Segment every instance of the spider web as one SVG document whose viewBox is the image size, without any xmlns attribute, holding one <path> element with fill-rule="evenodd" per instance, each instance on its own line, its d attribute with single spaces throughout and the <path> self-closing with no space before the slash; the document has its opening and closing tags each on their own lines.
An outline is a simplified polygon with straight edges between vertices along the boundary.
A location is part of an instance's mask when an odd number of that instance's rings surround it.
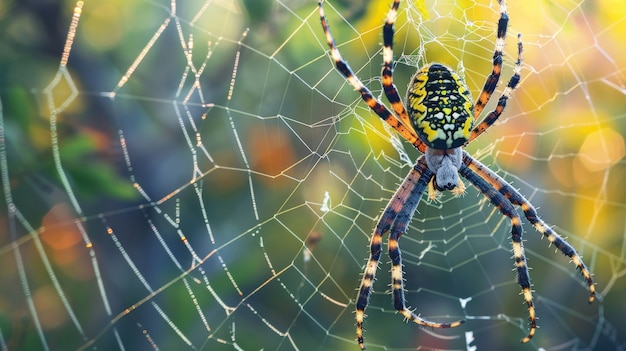
<svg viewBox="0 0 626 351">
<path fill-rule="evenodd" d="M 4 201 L 0 202 L 0 349 L 7 350 L 43 349 L 159 350 L 346 350 L 357 348 L 354 333 L 354 301 L 375 220 L 419 154 L 379 122 L 329 61 L 315 1 L 232 1 L 172 2 L 84 1 L 72 12 L 73 4 L 16 2 L 4 5 L 0 126 L 0 161 Z M 624 144 L 626 129 L 626 55 L 621 44 L 626 27 L 626 7 L 614 1 L 532 1 L 509 3 L 511 21 L 505 49 L 504 81 L 512 74 L 517 31 L 523 34 L 525 57 L 522 80 L 500 121 L 466 149 L 512 184 L 538 208 L 541 216 L 578 250 L 594 274 L 600 297 L 589 306 L 584 282 L 572 265 L 525 222 L 525 240 L 540 328 L 528 346 L 517 342 L 527 331 L 527 317 L 512 270 L 508 221 L 472 187 L 459 199 L 446 192 L 436 201 L 423 201 L 401 241 L 408 301 L 425 318 L 437 321 L 468 320 L 459 328 L 434 331 L 403 323 L 390 302 L 388 260 L 382 260 L 365 324 L 367 349 L 484 350 L 623 350 L 626 346 L 626 280 L 626 206 Z M 437 60 L 459 70 L 476 96 L 490 70 L 498 15 L 497 2 L 402 2 L 395 42 L 396 82 L 402 93 L 417 65 Z M 333 1 L 324 5 L 339 48 L 359 77 L 377 96 L 381 96 L 381 26 L 389 2 Z"/>
</svg>

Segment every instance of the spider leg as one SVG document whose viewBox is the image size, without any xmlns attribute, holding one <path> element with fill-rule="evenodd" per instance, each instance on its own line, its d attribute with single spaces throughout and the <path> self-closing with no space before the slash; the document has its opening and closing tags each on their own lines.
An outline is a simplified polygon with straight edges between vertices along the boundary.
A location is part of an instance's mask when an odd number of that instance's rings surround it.
<svg viewBox="0 0 626 351">
<path fill-rule="evenodd" d="M 383 27 L 383 58 L 382 79 L 382 83 L 385 95 L 390 103 L 393 109 L 403 124 L 415 132 L 406 110 L 399 95 L 398 91 L 393 81 L 393 52 L 394 24 L 397 16 L 397 12 L 400 0 L 395 0 L 387 15 L 386 21 Z M 425 150 L 420 149 L 421 152 L 425 152 Z"/>
<path fill-rule="evenodd" d="M 505 0 L 501 0 L 500 3 L 500 8 L 501 16 L 498 22 L 496 45 L 493 56 L 493 64 L 492 73 L 487 78 L 482 90 L 475 103 L 474 110 L 474 119 L 477 120 L 493 93 L 500 78 L 503 60 L 502 57 L 502 52 L 507 31 L 509 18 L 507 12 Z"/>
<path fill-rule="evenodd" d="M 436 328 L 447 328 L 459 326 L 464 321 L 458 321 L 451 323 L 442 323 L 432 322 L 421 318 L 407 308 L 405 304 L 402 271 L 402 265 L 398 241 L 399 237 L 406 232 L 409 223 L 416 209 L 422 194 L 428 183 L 434 175 L 428 168 L 422 155 L 389 202 L 377 224 L 371 239 L 370 248 L 370 258 L 364 271 L 356 302 L 356 332 L 358 344 L 361 349 L 365 349 L 363 331 L 363 324 L 365 316 L 365 310 L 368 305 L 376 272 L 382 251 L 382 237 L 387 231 L 392 230 L 388 242 L 389 254 L 392 260 L 392 292 L 395 308 L 407 319 L 421 325 Z"/>
<path fill-rule="evenodd" d="M 501 73 L 503 61 L 502 56 L 509 19 L 505 0 L 500 0 L 500 6 L 501 16 L 498 22 L 496 45 L 493 57 L 493 68 L 491 73 L 487 78 L 482 90 L 474 106 L 474 118 L 476 122 L 490 99 L 498 83 Z M 492 111 L 479 123 L 474 128 L 466 145 L 468 144 L 490 127 L 500 116 L 504 110 L 508 99 L 519 83 L 521 74 L 523 47 L 520 34 L 518 34 L 518 56 L 514 72 L 498 101 L 496 108 Z"/>
<path fill-rule="evenodd" d="M 466 321 L 461 320 L 450 323 L 442 323 L 432 322 L 421 318 L 406 306 L 404 292 L 404 281 L 403 277 L 401 253 L 398 242 L 399 238 L 407 231 L 408 224 L 413 216 L 424 190 L 432 177 L 422 177 L 419 179 L 420 183 L 413 190 L 398 214 L 392 226 L 388 242 L 388 250 L 392 265 L 391 273 L 392 279 L 391 283 L 394 306 L 406 319 L 421 325 L 433 328 L 450 328 L 458 326 Z"/>
<path fill-rule="evenodd" d="M 526 218 L 542 235 L 548 239 L 550 243 L 555 245 L 560 252 L 569 257 L 586 281 L 590 292 L 589 303 L 595 301 L 595 286 L 593 279 L 589 270 L 574 248 L 562 237 L 551 229 L 544 221 L 539 218 L 536 210 L 530 202 L 515 189 L 500 177 L 478 161 L 472 158 L 466 153 L 464 153 L 464 163 L 483 179 L 507 198 L 514 205 L 520 206 Z"/>
<path fill-rule="evenodd" d="M 529 315 L 530 329 L 528 335 L 520 341 L 525 344 L 534 336 L 537 327 L 535 309 L 533 301 L 530 278 L 523 246 L 522 237 L 523 231 L 520 218 L 512 202 L 508 199 L 502 193 L 483 177 L 481 171 L 472 166 L 478 163 L 464 151 L 463 164 L 458 172 L 482 192 L 501 213 L 510 219 L 511 223 L 511 238 L 513 250 L 513 255 L 517 272 L 518 283 L 522 289 L 522 294 L 527 306 Z"/>
<path fill-rule="evenodd" d="M 384 121 L 415 147 L 422 152 L 425 150 L 425 146 L 412 128 L 410 124 L 406 125 L 401 122 L 394 114 L 377 99 L 373 95 L 369 89 L 358 79 L 349 66 L 343 59 L 338 49 L 335 44 L 327 22 L 323 8 L 323 1 L 319 1 L 318 4 L 320 19 L 330 50 L 331 57 L 335 63 L 337 70 L 344 76 L 354 89 L 360 92 L 362 98 L 369 107 Z"/>
<path fill-rule="evenodd" d="M 480 135 L 486 130 L 500 117 L 506 106 L 508 100 L 513 92 L 517 87 L 521 79 L 521 72 L 523 57 L 523 44 L 521 38 L 521 34 L 518 34 L 518 56 L 514 70 L 514 72 L 509 81 L 506 87 L 502 93 L 494 110 L 484 117 L 482 121 L 473 128 L 469 140 L 465 143 L 468 144 Z M 485 89 L 490 82 L 492 76 L 490 75 L 487 81 L 479 99 L 476 103 L 474 112 L 476 117 L 478 116 L 476 112 L 480 113 L 484 107 L 484 104 L 478 109 L 480 99 L 482 98 L 485 93 Z M 485 105 L 491 95 L 495 86 L 496 80 L 494 86 L 488 94 Z M 494 59 L 494 73 L 495 71 L 495 57 Z M 502 64 L 500 56 L 500 66 Z"/>
</svg>

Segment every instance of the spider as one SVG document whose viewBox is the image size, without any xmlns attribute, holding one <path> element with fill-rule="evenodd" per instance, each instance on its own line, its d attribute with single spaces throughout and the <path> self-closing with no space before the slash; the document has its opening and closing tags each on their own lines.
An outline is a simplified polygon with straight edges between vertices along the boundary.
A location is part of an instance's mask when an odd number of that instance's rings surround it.
<svg viewBox="0 0 626 351">
<path fill-rule="evenodd" d="M 393 49 L 394 25 L 400 1 L 395 0 L 387 15 L 383 30 L 383 55 L 382 84 L 385 96 L 393 108 L 394 114 L 365 87 L 342 58 L 329 29 L 321 0 L 318 4 L 321 23 L 336 68 L 360 94 L 365 103 L 383 120 L 422 153 L 382 213 L 371 236 L 369 261 L 365 267 L 356 300 L 356 336 L 360 348 L 364 349 L 363 323 L 382 249 L 382 237 L 389 231 L 388 252 L 391 259 L 391 292 L 395 309 L 407 320 L 432 328 L 452 328 L 463 324 L 464 319 L 450 323 L 439 323 L 422 318 L 405 305 L 402 263 L 398 240 L 405 233 L 425 189 L 433 192 L 448 190 L 459 196 L 466 190 L 458 175 L 466 179 L 482 193 L 511 223 L 511 238 L 518 283 L 529 314 L 529 332 L 520 342 L 527 343 L 535 334 L 537 326 L 530 279 L 523 245 L 521 219 L 515 207 L 520 206 L 527 220 L 545 237 L 573 262 L 588 284 L 590 304 L 595 298 L 595 286 L 590 272 L 574 248 L 540 219 L 533 205 L 514 188 L 499 176 L 462 149 L 487 130 L 502 114 L 509 98 L 520 82 L 521 77 L 523 45 L 518 33 L 518 55 L 514 70 L 494 109 L 490 112 L 474 127 L 473 122 L 478 119 L 493 93 L 499 81 L 503 62 L 502 55 L 509 20 L 505 0 L 500 0 L 500 12 L 492 64 L 492 69 L 477 100 L 473 103 L 468 86 L 454 70 L 442 64 L 434 63 L 426 64 L 418 70 L 409 83 L 405 107 L 393 82 Z"/>
</svg>

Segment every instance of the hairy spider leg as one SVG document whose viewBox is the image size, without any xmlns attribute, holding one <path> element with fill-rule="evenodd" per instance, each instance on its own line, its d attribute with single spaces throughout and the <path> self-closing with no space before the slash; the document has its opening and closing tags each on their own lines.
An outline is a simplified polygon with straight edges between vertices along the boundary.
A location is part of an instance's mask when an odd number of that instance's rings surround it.
<svg viewBox="0 0 626 351">
<path fill-rule="evenodd" d="M 369 302 L 376 273 L 382 250 L 382 236 L 391 229 L 388 241 L 389 255 L 392 261 L 392 293 L 395 307 L 405 318 L 423 326 L 434 328 L 449 328 L 461 325 L 465 321 L 461 320 L 450 323 L 439 323 L 426 320 L 418 316 L 405 306 L 403 279 L 401 256 L 398 243 L 399 237 L 406 232 L 409 223 L 416 209 L 424 190 L 434 174 L 428 168 L 423 155 L 418 158 L 416 163 L 392 198 L 378 221 L 371 239 L 370 248 L 370 257 L 364 271 L 356 302 L 356 333 L 359 346 L 364 351 L 363 323 L 365 316 L 365 310 Z"/>
<path fill-rule="evenodd" d="M 477 122 L 479 116 L 490 99 L 498 83 L 501 73 L 503 58 L 502 58 L 509 18 L 507 13 L 507 9 L 505 0 L 499 1 L 501 15 L 498 24 L 495 50 L 494 51 L 492 65 L 493 65 L 492 72 L 487 78 L 482 90 L 475 103 L 474 110 L 474 118 Z"/>
<path fill-rule="evenodd" d="M 422 152 L 425 150 L 425 144 L 420 140 L 410 124 L 405 125 L 388 109 L 380 101 L 374 97 L 370 90 L 366 88 L 353 72 L 347 63 L 343 59 L 338 49 L 335 44 L 326 19 L 323 8 L 323 1 L 319 1 L 318 4 L 320 19 L 330 50 L 331 57 L 335 63 L 337 69 L 348 81 L 352 85 L 354 89 L 360 92 L 362 98 L 369 107 L 384 121 L 401 135 L 405 139 L 415 147 Z"/>
<path fill-rule="evenodd" d="M 589 270 L 577 252 L 565 239 L 555 232 L 539 217 L 535 208 L 526 198 L 499 176 L 481 163 L 464 152 L 464 163 L 488 183 L 502 194 L 514 205 L 520 206 L 526 218 L 535 228 L 540 233 L 563 254 L 569 257 L 586 281 L 590 293 L 588 301 L 591 304 L 595 299 L 596 290 L 594 281 Z"/>
<path fill-rule="evenodd" d="M 490 113 L 486 115 L 480 123 L 476 125 L 472 131 L 469 139 L 466 144 L 468 144 L 488 129 L 500 117 L 506 106 L 508 99 L 511 97 L 512 93 L 517 87 L 521 79 L 521 73 L 523 58 L 523 44 L 521 38 L 521 34 L 518 34 L 518 55 L 513 74 L 508 82 L 507 86 L 499 97 L 497 105 Z M 485 85 L 483 92 L 489 83 L 490 76 Z M 474 112 L 476 116 L 478 101 L 477 101 Z M 487 96 L 487 102 L 493 90 L 491 89 L 491 93 Z M 482 111 L 482 106 L 479 112 Z M 500 66 L 501 64 L 501 58 L 500 60 Z"/>
<path fill-rule="evenodd" d="M 530 326 L 529 333 L 521 342 L 526 343 L 533 337 L 537 329 L 536 320 L 536 316 L 531 287 L 531 283 L 525 256 L 522 239 L 523 231 L 520 217 L 509 199 L 508 199 L 479 174 L 473 167 L 470 167 L 474 160 L 466 153 L 464 153 L 463 163 L 459 171 L 459 173 L 477 188 L 505 216 L 509 218 L 511 223 L 511 239 L 518 283 L 522 289 L 522 294 L 528 310 Z"/>
<path fill-rule="evenodd" d="M 399 5 L 399 0 L 395 0 L 391 8 L 388 13 L 383 29 L 383 56 L 382 83 L 384 92 L 387 99 L 403 124 L 412 129 L 415 134 L 415 131 L 396 87 L 393 81 L 393 52 L 394 24 L 397 16 L 397 12 Z M 424 153 L 424 148 L 419 150 Z"/>
<path fill-rule="evenodd" d="M 399 238 L 406 233 L 410 221 L 413 216 L 420 201 L 422 195 L 430 180 L 434 175 L 426 165 L 425 156 L 420 156 L 414 170 L 418 167 L 424 170 L 422 176 L 417 179 L 417 183 L 412 190 L 409 196 L 404 202 L 393 223 L 388 240 L 388 250 L 392 265 L 391 274 L 392 279 L 391 283 L 394 306 L 405 318 L 418 324 L 434 328 L 449 328 L 458 326 L 464 322 L 464 320 L 456 321 L 452 323 L 436 323 L 425 320 L 416 315 L 413 311 L 406 307 L 404 293 L 404 281 L 403 277 L 401 253 L 398 242 Z M 414 182 L 415 178 L 409 175 L 405 182 Z M 390 202 L 390 206 L 394 207 Z"/>
<path fill-rule="evenodd" d="M 500 0 L 500 6 L 501 16 L 498 23 L 496 42 L 496 46 L 493 57 L 493 67 L 492 72 L 487 78 L 483 88 L 478 98 L 475 103 L 474 110 L 475 121 L 477 121 L 479 116 L 490 99 L 498 83 L 501 73 L 503 61 L 502 56 L 509 19 L 505 0 Z M 500 116 L 504 110 L 508 99 L 521 80 L 521 71 L 523 59 L 523 45 L 521 39 L 521 34 L 518 34 L 518 55 L 514 72 L 498 101 L 496 108 L 483 118 L 483 120 L 475 126 L 466 145 L 468 144 L 490 127 Z"/>
</svg>

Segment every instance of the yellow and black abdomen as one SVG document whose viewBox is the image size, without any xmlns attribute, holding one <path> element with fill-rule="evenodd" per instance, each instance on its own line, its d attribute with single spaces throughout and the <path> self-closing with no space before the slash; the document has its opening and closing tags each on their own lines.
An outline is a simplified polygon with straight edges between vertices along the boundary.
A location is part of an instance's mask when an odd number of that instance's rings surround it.
<svg viewBox="0 0 626 351">
<path fill-rule="evenodd" d="M 470 136 L 473 120 L 473 102 L 468 87 L 459 75 L 453 70 L 445 65 L 434 63 L 423 67 L 414 75 L 409 86 L 406 100 L 408 113 L 414 128 L 421 140 L 434 149 L 450 149 L 462 146 L 466 143 Z"/>
</svg>

